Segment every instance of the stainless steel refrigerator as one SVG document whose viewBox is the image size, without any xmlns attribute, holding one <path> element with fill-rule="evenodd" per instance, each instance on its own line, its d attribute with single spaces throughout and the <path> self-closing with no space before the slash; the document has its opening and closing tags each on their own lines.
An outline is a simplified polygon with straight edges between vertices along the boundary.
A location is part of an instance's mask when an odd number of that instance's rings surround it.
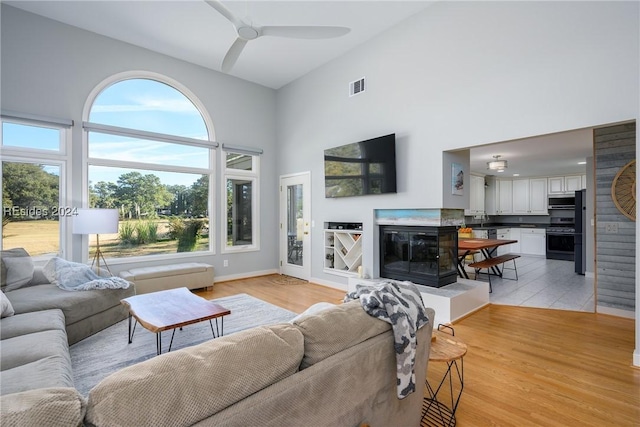
<svg viewBox="0 0 640 427">
<path fill-rule="evenodd" d="M 575 272 L 584 276 L 586 268 L 586 244 L 585 240 L 586 234 L 586 190 L 583 189 L 575 192 L 575 215 L 574 220 L 575 224 L 574 247 Z"/>
</svg>

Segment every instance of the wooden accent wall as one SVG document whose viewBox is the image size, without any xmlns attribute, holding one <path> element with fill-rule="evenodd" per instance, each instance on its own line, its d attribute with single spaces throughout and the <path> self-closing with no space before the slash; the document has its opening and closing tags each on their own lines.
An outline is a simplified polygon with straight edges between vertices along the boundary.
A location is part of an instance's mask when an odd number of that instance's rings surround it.
<svg viewBox="0 0 640 427">
<path fill-rule="evenodd" d="M 596 240 L 595 249 L 596 261 L 597 295 L 596 305 L 605 307 L 631 311 L 635 310 L 635 244 L 636 240 L 635 223 L 627 218 L 616 207 L 611 196 L 611 185 L 618 171 L 629 162 L 636 158 L 636 122 L 594 129 L 595 194 Z M 617 223 L 618 233 L 606 232 L 605 223 Z"/>
</svg>

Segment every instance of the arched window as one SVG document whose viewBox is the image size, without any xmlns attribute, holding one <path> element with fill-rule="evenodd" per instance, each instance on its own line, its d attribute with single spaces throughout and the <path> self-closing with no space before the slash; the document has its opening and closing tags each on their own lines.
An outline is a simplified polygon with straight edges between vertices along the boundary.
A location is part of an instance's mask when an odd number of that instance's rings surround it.
<svg viewBox="0 0 640 427">
<path fill-rule="evenodd" d="M 213 251 L 213 232 L 209 227 L 213 203 L 212 195 L 216 144 L 213 140 L 210 124 L 197 99 L 184 88 L 162 76 L 154 75 L 141 77 L 117 76 L 98 86 L 88 101 L 83 126 L 86 133 L 86 191 L 89 208 L 115 208 L 120 212 L 119 233 L 100 235 L 100 249 L 107 258 L 171 254 L 178 252 Z M 94 246 L 90 239 L 90 253 Z"/>
</svg>

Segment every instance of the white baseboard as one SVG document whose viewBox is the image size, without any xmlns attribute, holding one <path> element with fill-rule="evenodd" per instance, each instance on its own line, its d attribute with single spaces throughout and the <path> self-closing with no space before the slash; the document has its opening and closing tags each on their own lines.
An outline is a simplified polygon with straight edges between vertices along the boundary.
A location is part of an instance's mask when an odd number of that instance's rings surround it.
<svg viewBox="0 0 640 427">
<path fill-rule="evenodd" d="M 635 319 L 635 311 L 619 309 L 597 305 L 596 308 L 596 313 L 603 314 L 611 315 L 626 318 Z"/>
<path fill-rule="evenodd" d="M 279 274 L 278 269 L 268 269 L 270 270 L 255 271 L 244 273 L 230 275 L 220 276 L 216 276 L 214 279 L 214 283 L 228 281 L 248 278 L 267 275 L 274 274 Z"/>
</svg>

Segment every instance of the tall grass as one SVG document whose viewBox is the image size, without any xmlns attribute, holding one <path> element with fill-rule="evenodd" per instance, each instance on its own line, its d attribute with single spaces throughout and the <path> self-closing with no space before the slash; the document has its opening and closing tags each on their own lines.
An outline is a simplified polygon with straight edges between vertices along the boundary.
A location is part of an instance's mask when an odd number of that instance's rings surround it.
<svg viewBox="0 0 640 427">
<path fill-rule="evenodd" d="M 119 238 L 121 242 L 127 244 L 131 244 L 135 243 L 135 237 L 134 239 L 135 231 L 135 225 L 129 221 L 125 221 L 120 223 L 119 232 Z"/>
<path fill-rule="evenodd" d="M 136 238 L 136 243 L 140 245 L 143 244 L 153 243 L 157 242 L 158 234 L 158 224 L 151 220 L 147 220 L 143 221 L 142 220 L 137 222 L 135 226 Z"/>
</svg>

